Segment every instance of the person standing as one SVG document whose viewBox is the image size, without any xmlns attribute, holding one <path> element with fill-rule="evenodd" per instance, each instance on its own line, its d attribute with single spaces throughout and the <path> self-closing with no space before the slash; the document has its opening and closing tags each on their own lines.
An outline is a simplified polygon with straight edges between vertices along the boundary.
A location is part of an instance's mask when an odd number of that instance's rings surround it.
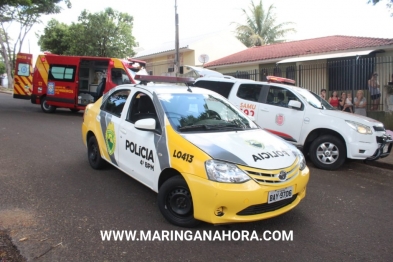
<svg viewBox="0 0 393 262">
<path fill-rule="evenodd" d="M 339 100 L 337 94 L 337 93 L 338 92 L 334 91 L 329 99 L 329 101 L 330 105 L 331 105 L 336 109 L 338 109 L 339 105 Z"/>
<path fill-rule="evenodd" d="M 322 89 L 320 95 L 321 98 L 325 100 L 326 100 L 326 89 Z"/>
<path fill-rule="evenodd" d="M 349 113 L 353 112 L 350 110 L 350 104 L 349 106 L 346 102 L 347 98 L 347 96 L 345 92 L 343 92 L 342 91 L 341 96 L 339 100 L 339 110 L 346 112 L 351 112 Z"/>
<path fill-rule="evenodd" d="M 347 92 L 347 97 L 345 103 L 350 110 L 351 113 L 353 113 L 353 106 L 352 95 L 350 91 L 348 94 Z"/>
<path fill-rule="evenodd" d="M 364 94 L 363 90 L 358 90 L 355 98 L 354 99 L 354 113 L 357 114 L 365 116 L 367 116 L 366 111 L 367 101 L 365 97 L 364 98 Z"/>
<path fill-rule="evenodd" d="M 378 76 L 379 75 L 375 72 L 374 72 L 371 77 L 368 81 L 368 86 L 370 94 L 371 101 L 371 105 L 370 110 L 379 110 L 380 99 L 381 95 L 380 90 L 380 86 L 377 78 Z"/>
</svg>

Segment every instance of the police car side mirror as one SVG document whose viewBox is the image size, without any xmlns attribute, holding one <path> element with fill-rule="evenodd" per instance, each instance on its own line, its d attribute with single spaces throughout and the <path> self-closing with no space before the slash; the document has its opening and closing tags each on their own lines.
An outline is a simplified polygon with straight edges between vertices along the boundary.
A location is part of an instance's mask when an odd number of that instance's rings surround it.
<svg viewBox="0 0 393 262">
<path fill-rule="evenodd" d="M 294 100 L 290 100 L 288 104 L 288 107 L 295 109 L 299 109 L 297 110 L 301 109 L 301 103 L 298 101 Z"/>
<path fill-rule="evenodd" d="M 156 120 L 152 118 L 148 118 L 146 119 L 142 119 L 135 122 L 135 128 L 140 130 L 151 131 L 155 131 L 156 124 Z"/>
</svg>

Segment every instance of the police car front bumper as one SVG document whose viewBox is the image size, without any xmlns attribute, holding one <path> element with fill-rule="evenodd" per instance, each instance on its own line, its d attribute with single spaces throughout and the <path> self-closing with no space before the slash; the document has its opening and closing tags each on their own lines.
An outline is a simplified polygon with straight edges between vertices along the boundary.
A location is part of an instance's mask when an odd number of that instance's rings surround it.
<svg viewBox="0 0 393 262">
<path fill-rule="evenodd" d="M 309 178 L 309 169 L 306 167 L 296 178 L 283 184 L 278 185 L 261 185 L 252 180 L 239 184 L 214 182 L 198 176 L 185 176 L 192 194 L 194 209 L 194 217 L 199 220 L 214 224 L 219 224 L 256 221 L 266 219 L 280 215 L 289 211 L 299 204 L 306 194 L 306 188 Z M 293 193 L 291 198 L 285 199 L 269 204 L 268 199 L 269 192 L 289 187 L 293 187 Z"/>
</svg>

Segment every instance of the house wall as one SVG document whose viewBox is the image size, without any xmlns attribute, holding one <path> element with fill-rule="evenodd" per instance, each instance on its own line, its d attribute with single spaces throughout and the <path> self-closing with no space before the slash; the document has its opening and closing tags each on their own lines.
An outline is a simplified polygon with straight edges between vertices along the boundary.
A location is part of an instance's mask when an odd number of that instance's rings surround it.
<svg viewBox="0 0 393 262">
<path fill-rule="evenodd" d="M 223 74 L 232 73 L 238 71 L 247 71 L 258 70 L 258 66 L 256 63 L 255 65 L 241 66 L 233 66 L 225 68 L 211 69 Z"/>
<path fill-rule="evenodd" d="M 157 57 L 150 59 L 146 59 L 147 64 L 146 68 L 149 73 L 151 70 L 153 75 L 169 76 L 173 76 L 176 74 L 173 72 L 169 72 L 168 68 L 174 68 L 175 53 L 172 54 L 157 56 Z M 186 64 L 190 65 L 194 63 L 194 59 L 195 55 L 193 50 L 189 51 L 185 52 L 179 53 L 179 59 L 180 65 Z"/>
<path fill-rule="evenodd" d="M 195 54 L 196 52 L 193 50 L 191 50 L 191 51 L 183 53 L 183 61 L 180 62 L 180 65 L 188 65 L 192 66 L 195 65 L 196 61 Z"/>
</svg>

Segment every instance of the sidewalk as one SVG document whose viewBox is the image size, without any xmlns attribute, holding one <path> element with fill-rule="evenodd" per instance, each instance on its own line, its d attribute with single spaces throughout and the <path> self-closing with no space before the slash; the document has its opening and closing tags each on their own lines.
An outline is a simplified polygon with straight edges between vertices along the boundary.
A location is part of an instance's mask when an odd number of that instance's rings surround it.
<svg viewBox="0 0 393 262">
<path fill-rule="evenodd" d="M 2 86 L 0 86 L 0 93 L 14 94 L 13 93 L 13 89 L 9 89 Z"/>
</svg>

